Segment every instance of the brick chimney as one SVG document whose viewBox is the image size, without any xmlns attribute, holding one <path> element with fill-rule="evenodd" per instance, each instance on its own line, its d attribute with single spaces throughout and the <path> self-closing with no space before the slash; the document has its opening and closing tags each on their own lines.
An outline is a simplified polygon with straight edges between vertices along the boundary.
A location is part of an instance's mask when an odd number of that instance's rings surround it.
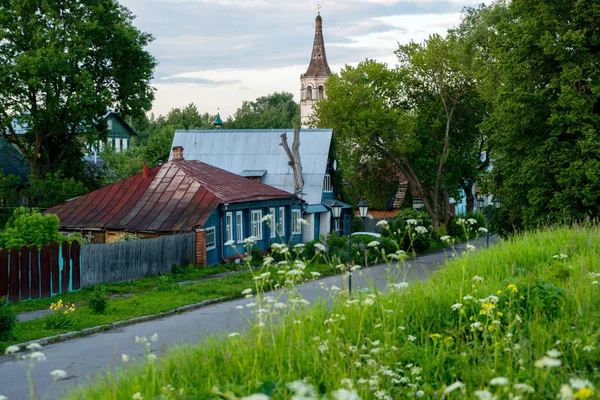
<svg viewBox="0 0 600 400">
<path fill-rule="evenodd" d="M 182 146 L 175 146 L 172 148 L 173 158 L 171 158 L 175 161 L 176 160 L 184 160 L 183 154 L 183 150 L 184 150 Z"/>
</svg>

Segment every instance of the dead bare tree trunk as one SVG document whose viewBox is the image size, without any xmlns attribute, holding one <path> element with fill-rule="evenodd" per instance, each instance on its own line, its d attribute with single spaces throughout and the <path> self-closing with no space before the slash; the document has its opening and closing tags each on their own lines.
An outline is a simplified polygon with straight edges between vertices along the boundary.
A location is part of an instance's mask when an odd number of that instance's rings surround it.
<svg viewBox="0 0 600 400">
<path fill-rule="evenodd" d="M 281 141 L 280 145 L 284 148 L 289 160 L 288 165 L 292 168 L 294 176 L 295 186 L 295 191 L 302 191 L 304 183 L 302 173 L 302 169 L 301 160 L 299 152 L 300 141 L 299 136 L 300 132 L 300 128 L 295 128 L 292 146 L 291 151 L 287 141 L 287 133 L 283 133 L 280 137 Z"/>
</svg>

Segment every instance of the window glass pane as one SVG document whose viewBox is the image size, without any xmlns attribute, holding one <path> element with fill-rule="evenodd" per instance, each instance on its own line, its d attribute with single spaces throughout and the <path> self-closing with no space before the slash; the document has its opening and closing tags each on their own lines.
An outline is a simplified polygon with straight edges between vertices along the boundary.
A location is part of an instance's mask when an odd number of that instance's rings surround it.
<svg viewBox="0 0 600 400">
<path fill-rule="evenodd" d="M 299 219 L 301 218 L 301 214 L 300 210 L 292 210 L 292 233 L 295 234 L 300 234 L 301 232 L 301 225 Z"/>
<path fill-rule="evenodd" d="M 237 240 L 238 242 L 242 242 L 244 238 L 243 229 L 243 221 L 242 212 L 237 212 L 236 215 L 236 230 Z"/>
<path fill-rule="evenodd" d="M 232 214 L 230 213 L 226 213 L 226 241 L 233 240 L 233 233 L 232 218 Z"/>
<path fill-rule="evenodd" d="M 262 211 L 260 210 L 253 210 L 251 214 L 252 220 L 252 236 L 254 236 L 258 238 L 258 239 L 262 239 Z"/>
<path fill-rule="evenodd" d="M 270 232 L 270 236 L 271 238 L 275 238 L 276 236 L 276 221 L 275 208 L 270 208 L 270 212 L 271 218 L 269 226 Z"/>
<path fill-rule="evenodd" d="M 211 249 L 215 247 L 216 242 L 215 233 L 215 229 L 214 227 L 212 228 L 207 228 L 205 232 L 205 236 L 206 246 L 207 249 Z"/>
<path fill-rule="evenodd" d="M 333 190 L 331 183 L 331 178 L 329 174 L 325 174 L 324 176 L 323 189 L 324 192 L 332 192 Z"/>
<path fill-rule="evenodd" d="M 278 231 L 279 235 L 284 236 L 285 236 L 285 207 L 280 207 L 279 209 L 278 228 L 279 228 Z"/>
</svg>

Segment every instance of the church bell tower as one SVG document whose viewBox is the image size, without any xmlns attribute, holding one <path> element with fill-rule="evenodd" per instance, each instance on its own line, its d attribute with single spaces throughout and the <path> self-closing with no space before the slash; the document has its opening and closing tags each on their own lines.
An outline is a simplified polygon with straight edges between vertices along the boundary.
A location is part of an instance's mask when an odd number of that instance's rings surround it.
<svg viewBox="0 0 600 400">
<path fill-rule="evenodd" d="M 320 7 L 315 23 L 315 33 L 311 58 L 307 71 L 300 76 L 301 84 L 300 102 L 301 110 L 301 124 L 303 128 L 307 128 L 311 116 L 313 113 L 313 106 L 320 100 L 326 98 L 324 84 L 331 72 L 326 56 L 322 28 L 322 18 L 320 15 Z"/>
</svg>

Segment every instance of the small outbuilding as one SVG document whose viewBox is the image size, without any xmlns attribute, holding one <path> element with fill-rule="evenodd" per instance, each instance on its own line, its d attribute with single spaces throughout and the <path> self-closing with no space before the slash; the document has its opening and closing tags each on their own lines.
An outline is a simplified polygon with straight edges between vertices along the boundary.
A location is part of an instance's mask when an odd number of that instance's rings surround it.
<svg viewBox="0 0 600 400">
<path fill-rule="evenodd" d="M 243 248 L 244 241 L 251 236 L 255 238 L 257 247 L 265 252 L 272 242 L 297 243 L 301 241 L 301 219 L 303 203 L 296 195 L 232 173 L 200 161 L 184 160 L 183 147 L 173 147 L 173 159 L 159 167 L 152 168 L 144 167 L 143 172 L 47 210 L 46 213 L 56 214 L 60 219 L 60 229 L 69 232 L 80 232 L 97 243 L 111 242 L 125 233 L 135 233 L 143 237 L 153 237 L 196 231 L 196 265 L 213 265 L 236 256 Z M 225 245 L 226 241 L 236 243 L 238 250 Z M 267 221 L 266 215 L 271 215 L 272 222 Z"/>
</svg>

